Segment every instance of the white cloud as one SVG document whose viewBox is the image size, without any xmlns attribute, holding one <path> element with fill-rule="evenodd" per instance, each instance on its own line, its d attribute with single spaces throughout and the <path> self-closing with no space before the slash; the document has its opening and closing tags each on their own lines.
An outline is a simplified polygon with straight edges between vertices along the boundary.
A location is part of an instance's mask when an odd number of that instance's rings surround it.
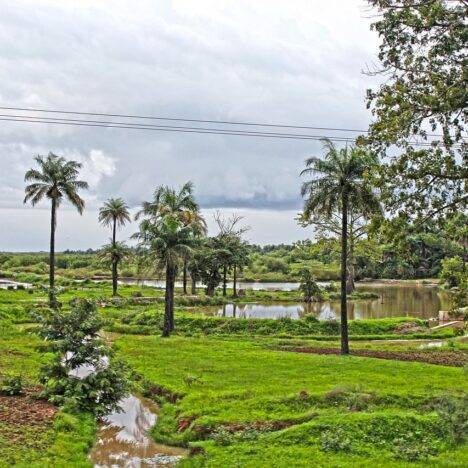
<svg viewBox="0 0 468 468">
<path fill-rule="evenodd" d="M 361 70 L 376 57 L 377 39 L 370 29 L 365 0 L 260 0 L 252 1 L 190 0 L 93 1 L 25 0 L 0 0 L 0 102 L 8 105 L 226 120 L 288 123 L 338 127 L 366 128 L 370 117 L 364 103 L 365 90 L 372 85 L 371 79 L 362 75 Z M 274 208 L 296 210 L 300 207 L 299 189 L 301 181 L 298 175 L 307 156 L 320 151 L 320 144 L 308 141 L 248 138 L 95 128 L 87 128 L 3 122 L 0 128 L 0 207 L 19 209 L 22 203 L 23 175 L 37 153 L 46 154 L 49 150 L 84 162 L 82 177 L 92 185 L 86 196 L 88 208 L 94 208 L 108 196 L 122 196 L 134 205 L 149 197 L 157 184 L 179 185 L 189 179 L 195 183 L 196 193 L 204 207 L 239 207 L 270 210 Z"/>
</svg>

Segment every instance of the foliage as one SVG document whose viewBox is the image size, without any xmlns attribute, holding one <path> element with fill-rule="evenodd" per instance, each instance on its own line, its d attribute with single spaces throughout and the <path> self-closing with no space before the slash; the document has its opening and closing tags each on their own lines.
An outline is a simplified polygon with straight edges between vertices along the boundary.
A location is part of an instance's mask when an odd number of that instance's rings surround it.
<svg viewBox="0 0 468 468">
<path fill-rule="evenodd" d="M 303 295 L 304 302 L 318 301 L 323 298 L 323 292 L 316 282 L 315 278 L 309 269 L 301 269 L 301 282 L 299 288 Z"/>
<path fill-rule="evenodd" d="M 466 190 L 468 177 L 466 127 L 467 118 L 466 65 L 466 18 L 468 7 L 464 0 L 429 0 L 418 2 L 410 2 L 406 0 L 367 0 L 378 12 L 378 19 L 373 25 L 381 40 L 379 55 L 383 68 L 373 73 L 385 75 L 385 80 L 376 91 L 368 90 L 368 107 L 372 107 L 375 121 L 370 127 L 369 139 L 376 150 L 384 157 L 388 155 L 388 147 L 395 145 L 400 149 L 389 164 L 383 166 L 381 185 L 389 208 L 394 212 L 404 212 L 418 216 L 438 215 L 449 209 L 455 211 L 457 206 L 463 210 L 467 200 Z M 427 146 L 417 147 L 416 142 L 421 142 Z"/>
<path fill-rule="evenodd" d="M 127 394 L 129 386 L 125 368 L 122 362 L 112 359 L 110 350 L 100 338 L 98 334 L 103 325 L 103 321 L 99 316 L 93 302 L 86 300 L 80 300 L 73 307 L 70 312 L 64 312 L 60 310 L 48 310 L 42 318 L 40 334 L 45 339 L 50 342 L 50 349 L 53 354 L 49 362 L 42 370 L 41 380 L 45 385 L 44 394 L 52 403 L 91 412 L 97 415 L 102 415 L 110 412 L 118 408 L 119 400 Z M 80 371 L 85 372 L 81 376 Z"/>
<path fill-rule="evenodd" d="M 446 258 L 441 261 L 442 269 L 440 275 L 441 279 L 445 282 L 446 286 L 450 288 L 459 287 L 466 279 L 467 273 L 464 265 L 460 257 L 449 257 L 451 258 Z"/>
<path fill-rule="evenodd" d="M 0 380 L 0 395 L 4 395 L 9 396 L 19 395 L 22 393 L 24 384 L 22 376 L 12 376 L 10 377 L 5 377 Z"/>
</svg>

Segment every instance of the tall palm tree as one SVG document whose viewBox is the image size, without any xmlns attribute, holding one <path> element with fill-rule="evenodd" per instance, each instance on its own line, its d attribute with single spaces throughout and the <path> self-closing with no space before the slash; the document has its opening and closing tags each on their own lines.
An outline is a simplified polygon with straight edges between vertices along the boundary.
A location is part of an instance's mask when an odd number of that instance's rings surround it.
<svg viewBox="0 0 468 468">
<path fill-rule="evenodd" d="M 117 296 L 118 278 L 118 264 L 121 258 L 117 253 L 119 249 L 116 249 L 116 231 L 118 227 L 123 226 L 128 222 L 131 222 L 128 206 L 122 198 L 110 198 L 104 203 L 99 212 L 99 222 L 104 226 L 112 226 L 112 247 L 116 254 L 111 261 L 112 269 L 112 274 L 113 296 Z"/>
<path fill-rule="evenodd" d="M 323 215 L 331 218 L 334 211 L 341 210 L 341 329 L 341 354 L 349 354 L 346 288 L 347 284 L 348 226 L 348 218 L 351 205 L 354 211 L 358 209 L 365 214 L 375 211 L 379 203 L 377 198 L 366 178 L 366 174 L 374 168 L 377 163 L 376 156 L 362 148 L 350 147 L 339 149 L 328 139 L 322 140 L 325 153 L 324 158 L 312 157 L 306 160 L 306 167 L 300 175 L 311 175 L 312 179 L 302 184 L 301 194 L 305 198 L 304 215 L 307 219 L 312 216 Z"/>
<path fill-rule="evenodd" d="M 161 186 L 156 189 L 152 201 L 142 203 L 142 210 L 138 212 L 135 218 L 144 217 L 139 227 L 139 232 L 134 235 L 140 242 L 140 246 L 146 249 L 149 254 L 156 256 L 158 266 L 165 268 L 166 273 L 165 298 L 165 315 L 163 331 L 163 336 L 169 336 L 170 332 L 174 330 L 174 287 L 177 270 L 181 260 L 188 257 L 199 239 L 206 231 L 206 224 L 199 212 L 199 208 L 193 196 L 193 186 L 189 181 L 178 191 L 166 186 Z"/>
<path fill-rule="evenodd" d="M 33 182 L 25 187 L 25 194 L 24 203 L 30 202 L 34 206 L 45 197 L 51 201 L 51 221 L 50 244 L 49 275 L 49 300 L 50 306 L 55 308 L 57 305 L 54 288 L 55 282 L 55 237 L 57 209 L 64 198 L 68 200 L 77 210 L 81 215 L 84 209 L 85 202 L 78 194 L 79 189 L 87 189 L 88 185 L 86 181 L 77 180 L 78 175 L 82 165 L 74 160 L 68 161 L 61 157 L 49 152 L 48 156 L 42 156 L 38 155 L 34 159 L 39 168 L 28 170 L 25 175 L 25 182 Z"/>
</svg>

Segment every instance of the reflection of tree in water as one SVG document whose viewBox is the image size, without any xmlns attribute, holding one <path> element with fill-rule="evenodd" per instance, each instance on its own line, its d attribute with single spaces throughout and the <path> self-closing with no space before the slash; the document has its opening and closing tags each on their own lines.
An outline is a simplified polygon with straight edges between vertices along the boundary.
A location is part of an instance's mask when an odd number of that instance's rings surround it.
<svg viewBox="0 0 468 468">
<path fill-rule="evenodd" d="M 104 424 L 98 432 L 98 440 L 90 454 L 91 461 L 97 466 L 106 467 L 114 466 L 131 468 L 129 467 L 169 466 L 156 464 L 149 460 L 157 456 L 175 456 L 183 454 L 180 449 L 158 445 L 147 437 L 147 430 L 154 425 L 156 418 L 155 414 L 136 397 L 131 396 L 122 401 L 121 406 L 123 411 L 119 413 L 114 413 L 104 418 Z"/>
<path fill-rule="evenodd" d="M 373 292 L 380 296 L 375 299 L 369 299 L 353 300 L 348 302 L 348 315 L 350 319 L 364 319 L 407 316 L 426 318 L 436 317 L 439 310 L 448 310 L 450 306 L 449 297 L 446 293 L 433 286 L 429 286 L 413 284 L 401 284 L 397 285 L 387 284 L 358 284 L 358 292 Z M 340 305 L 339 300 L 325 302 L 299 303 L 284 302 L 245 304 L 230 304 L 224 305 L 220 308 L 214 308 L 213 312 L 226 317 L 249 318 L 277 318 L 284 317 L 299 318 L 311 314 L 321 320 L 337 320 L 340 315 Z"/>
</svg>

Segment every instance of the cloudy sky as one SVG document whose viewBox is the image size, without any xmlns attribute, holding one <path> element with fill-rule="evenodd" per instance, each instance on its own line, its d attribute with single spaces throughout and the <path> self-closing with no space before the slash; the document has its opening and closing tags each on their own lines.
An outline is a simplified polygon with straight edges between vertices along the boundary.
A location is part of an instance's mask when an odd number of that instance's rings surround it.
<svg viewBox="0 0 468 468">
<path fill-rule="evenodd" d="M 0 105 L 7 106 L 234 121 L 263 122 L 328 127 L 367 128 L 371 116 L 365 108 L 365 90 L 376 83 L 361 71 L 377 63 L 378 38 L 369 29 L 371 13 L 365 0 L 235 0 L 154 0 L 124 1 L 0 0 Z M 158 184 L 178 185 L 192 179 L 196 188 L 196 195 L 211 226 L 212 212 L 240 213 L 251 228 L 247 238 L 257 243 L 291 242 L 311 236 L 311 232 L 297 226 L 294 217 L 301 207 L 299 174 L 306 156 L 320 153 L 320 144 L 313 141 L 267 139 L 220 135 L 205 135 L 134 130 L 0 122 L 0 250 L 46 250 L 48 245 L 49 213 L 46 201 L 33 209 L 23 205 L 25 171 L 32 165 L 32 156 L 50 151 L 83 162 L 82 178 L 91 184 L 85 196 L 88 210 L 81 217 L 64 204 L 59 214 L 58 249 L 99 247 L 109 234 L 97 224 L 97 208 L 108 196 L 124 197 L 132 208 L 149 197 Z M 135 230 L 135 224 L 122 232 L 123 238 Z M 308 131 L 317 135 L 333 134 L 329 131 Z"/>
</svg>

